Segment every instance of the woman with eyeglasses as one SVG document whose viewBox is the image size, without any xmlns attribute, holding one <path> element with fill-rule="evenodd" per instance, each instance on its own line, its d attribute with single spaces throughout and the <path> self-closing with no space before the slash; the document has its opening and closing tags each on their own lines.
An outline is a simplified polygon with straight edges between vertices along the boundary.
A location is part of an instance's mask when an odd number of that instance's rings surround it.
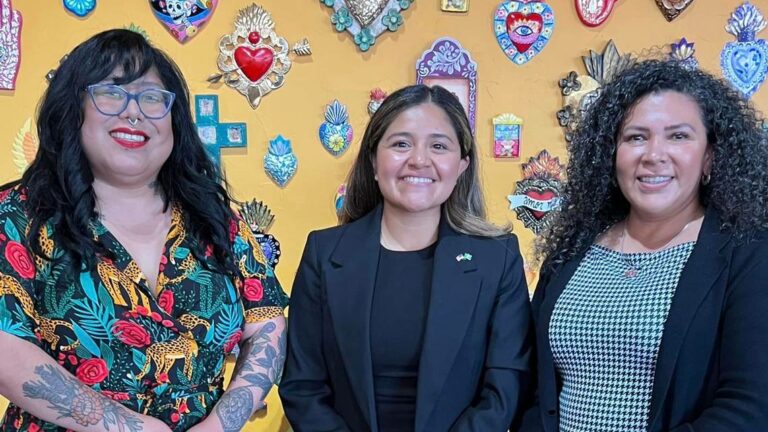
<svg viewBox="0 0 768 432">
<path fill-rule="evenodd" d="M 55 74 L 41 102 L 37 122 L 41 149 L 23 177 L 0 190 L 0 347 L 0 393 L 12 401 L 0 426 L 1 431 L 156 431 L 213 430 L 238 431 L 262 403 L 283 365 L 284 309 L 287 299 L 247 225 L 230 210 L 231 199 L 221 174 L 204 149 L 192 120 L 187 86 L 176 64 L 137 33 L 125 30 L 110 30 L 91 37 L 71 52 Z M 225 357 L 239 344 L 239 359 L 226 392 L 223 388 Z"/>
</svg>

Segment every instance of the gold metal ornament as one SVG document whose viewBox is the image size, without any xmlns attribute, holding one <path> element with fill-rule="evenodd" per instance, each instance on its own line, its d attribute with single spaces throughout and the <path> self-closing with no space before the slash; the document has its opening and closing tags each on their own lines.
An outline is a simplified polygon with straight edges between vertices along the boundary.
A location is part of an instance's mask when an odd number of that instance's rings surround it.
<svg viewBox="0 0 768 432">
<path fill-rule="evenodd" d="M 253 109 L 257 108 L 262 98 L 283 85 L 292 64 L 290 54 L 301 56 L 311 55 L 311 49 L 307 39 L 302 39 L 291 47 L 285 38 L 278 36 L 274 30 L 275 25 L 270 13 L 260 6 L 253 4 L 239 11 L 235 23 L 235 31 L 222 37 L 219 42 L 219 54 L 217 63 L 220 73 L 213 74 L 207 80 L 213 84 L 222 81 L 245 96 Z"/>
</svg>

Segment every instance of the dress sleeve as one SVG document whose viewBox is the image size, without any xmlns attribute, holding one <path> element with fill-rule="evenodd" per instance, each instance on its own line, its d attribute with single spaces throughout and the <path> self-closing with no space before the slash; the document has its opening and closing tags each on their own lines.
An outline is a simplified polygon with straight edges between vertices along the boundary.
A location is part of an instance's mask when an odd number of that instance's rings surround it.
<svg viewBox="0 0 768 432">
<path fill-rule="evenodd" d="M 276 277 L 252 231 L 244 221 L 236 219 L 237 231 L 233 244 L 233 251 L 242 278 L 240 287 L 244 306 L 246 323 L 253 323 L 281 316 L 288 303 L 288 298 Z"/>
<path fill-rule="evenodd" d="M 0 330 L 38 345 L 37 329 L 39 320 L 34 295 L 34 283 L 37 271 L 24 237 L 27 218 L 22 207 L 19 194 L 14 190 L 4 192 L 0 190 Z"/>
</svg>

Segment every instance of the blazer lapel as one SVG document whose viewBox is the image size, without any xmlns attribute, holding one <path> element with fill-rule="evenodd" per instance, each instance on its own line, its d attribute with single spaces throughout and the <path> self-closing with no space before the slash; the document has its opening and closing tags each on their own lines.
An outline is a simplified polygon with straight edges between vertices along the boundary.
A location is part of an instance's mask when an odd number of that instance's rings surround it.
<svg viewBox="0 0 768 432">
<path fill-rule="evenodd" d="M 671 382 L 678 356 L 689 326 L 704 299 L 724 269 L 729 266 L 729 255 L 725 250 L 729 243 L 729 236 L 719 233 L 720 218 L 714 210 L 709 210 L 706 215 L 695 247 L 681 274 L 666 321 L 657 360 L 649 418 L 649 430 L 653 430 Z"/>
<path fill-rule="evenodd" d="M 380 232 L 381 206 L 379 209 L 359 220 L 348 225 L 330 257 L 331 264 L 326 276 L 327 300 L 336 338 L 355 397 L 372 431 L 377 431 L 371 352 L 370 321 L 372 302 L 380 249 Z"/>
<path fill-rule="evenodd" d="M 470 238 L 456 233 L 445 223 L 441 223 L 438 242 L 435 253 L 429 307 L 422 351 L 420 358 L 417 392 L 417 404 L 415 426 L 415 431 L 424 431 L 429 418 L 442 391 L 461 345 L 475 307 L 482 281 L 471 255 L 477 252 L 472 250 Z"/>
</svg>

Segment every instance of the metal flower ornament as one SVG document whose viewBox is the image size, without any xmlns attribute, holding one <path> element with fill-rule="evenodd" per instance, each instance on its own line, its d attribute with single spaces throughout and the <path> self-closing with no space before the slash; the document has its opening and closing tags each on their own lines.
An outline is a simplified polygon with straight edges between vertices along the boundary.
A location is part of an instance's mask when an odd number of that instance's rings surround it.
<svg viewBox="0 0 768 432">
<path fill-rule="evenodd" d="M 738 41 L 727 43 L 721 54 L 721 67 L 723 74 L 731 83 L 737 89 L 747 98 L 754 94 L 763 83 L 768 72 L 768 45 L 765 39 L 757 39 L 756 34 L 763 30 L 767 24 L 764 17 L 756 7 L 747 1 L 734 11 L 726 27 L 726 31 L 736 37 Z"/>
<path fill-rule="evenodd" d="M 386 31 L 394 32 L 405 23 L 401 11 L 408 9 L 414 0 L 319 0 L 326 6 L 333 8 L 334 12 L 331 16 L 331 23 L 337 32 L 348 31 L 353 37 L 355 43 L 360 51 L 364 52 L 369 50 L 375 43 L 377 37 Z"/>
<path fill-rule="evenodd" d="M 0 5 L 0 89 L 11 90 L 15 89 L 15 85 L 19 70 L 20 62 L 20 36 L 22 25 L 22 16 L 18 10 L 13 9 L 11 0 L 1 0 Z"/>
<path fill-rule="evenodd" d="M 277 35 L 274 30 L 275 25 L 270 14 L 260 6 L 252 4 L 238 12 L 233 33 L 223 36 L 219 42 L 218 66 L 220 73 L 211 75 L 207 80 L 213 84 L 222 81 L 245 96 L 253 109 L 257 108 L 262 98 L 283 85 L 292 64 L 290 53 L 300 56 L 312 55 L 308 39 L 303 39 L 290 48 L 286 39 Z"/>
</svg>

